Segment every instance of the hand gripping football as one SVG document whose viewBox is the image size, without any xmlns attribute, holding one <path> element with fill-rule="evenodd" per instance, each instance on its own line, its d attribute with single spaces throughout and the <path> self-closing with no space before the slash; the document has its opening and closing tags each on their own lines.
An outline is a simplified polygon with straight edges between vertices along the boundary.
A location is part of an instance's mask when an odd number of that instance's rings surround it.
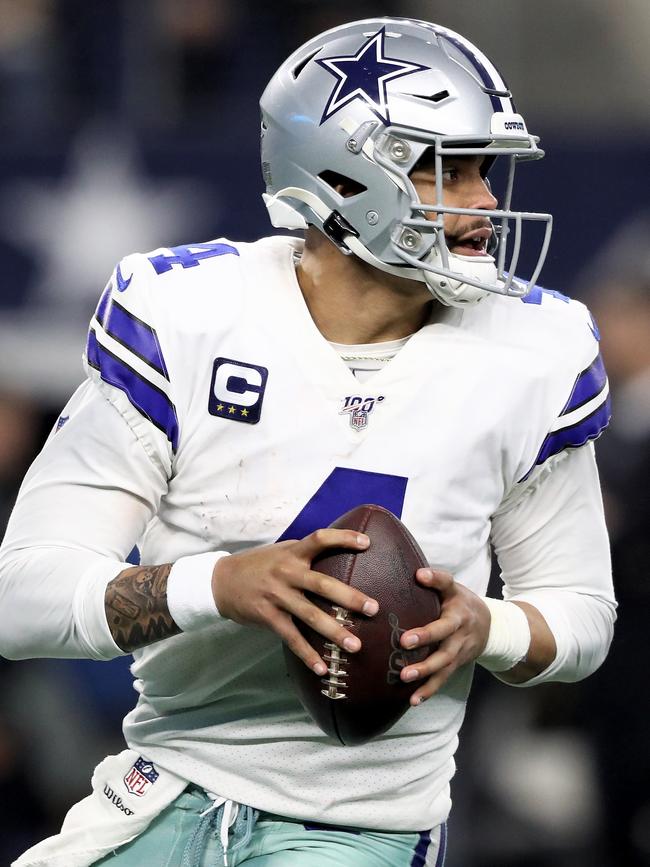
<svg viewBox="0 0 650 867">
<path fill-rule="evenodd" d="M 327 663 L 329 672 L 322 678 L 311 671 L 285 645 L 285 658 L 289 674 L 304 707 L 324 732 L 345 745 L 361 744 L 387 731 L 409 709 L 409 699 L 419 682 L 404 683 L 400 678 L 400 671 L 405 665 L 423 661 L 432 651 L 430 645 L 407 651 L 400 646 L 400 637 L 404 631 L 437 620 L 440 615 L 440 599 L 437 591 L 421 586 L 415 578 L 415 570 L 428 564 L 419 546 L 402 522 L 389 511 L 377 505 L 361 505 L 338 518 L 330 527 L 356 530 L 370 536 L 370 547 L 361 553 L 342 549 L 331 549 L 315 559 L 311 568 L 343 581 L 379 601 L 379 613 L 371 618 L 342 608 L 321 597 L 310 595 L 311 600 L 342 623 L 362 641 L 362 649 L 350 655 L 299 620 L 295 622 L 303 635 Z"/>
</svg>

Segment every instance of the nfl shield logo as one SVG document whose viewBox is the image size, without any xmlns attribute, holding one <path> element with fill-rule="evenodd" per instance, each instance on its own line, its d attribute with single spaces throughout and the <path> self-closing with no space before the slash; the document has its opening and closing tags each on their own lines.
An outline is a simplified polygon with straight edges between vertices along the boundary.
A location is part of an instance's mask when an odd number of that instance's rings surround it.
<svg viewBox="0 0 650 867">
<path fill-rule="evenodd" d="M 159 777 L 159 773 L 155 768 L 153 764 L 140 756 L 123 779 L 125 786 L 130 793 L 139 797 L 144 796 L 148 790 Z"/>
<path fill-rule="evenodd" d="M 350 415 L 350 425 L 356 430 L 360 430 L 366 427 L 368 423 L 368 411 L 360 408 L 355 408 Z"/>
</svg>

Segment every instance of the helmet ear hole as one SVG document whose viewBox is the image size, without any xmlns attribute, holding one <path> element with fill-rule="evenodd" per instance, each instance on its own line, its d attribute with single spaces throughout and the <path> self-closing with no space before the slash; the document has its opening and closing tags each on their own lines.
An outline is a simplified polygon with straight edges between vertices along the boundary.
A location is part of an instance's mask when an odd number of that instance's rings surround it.
<svg viewBox="0 0 650 867">
<path fill-rule="evenodd" d="M 330 170 L 326 170 L 318 174 L 319 178 L 343 197 L 347 198 L 358 195 L 366 191 L 367 187 L 360 183 L 342 174 Z"/>
</svg>

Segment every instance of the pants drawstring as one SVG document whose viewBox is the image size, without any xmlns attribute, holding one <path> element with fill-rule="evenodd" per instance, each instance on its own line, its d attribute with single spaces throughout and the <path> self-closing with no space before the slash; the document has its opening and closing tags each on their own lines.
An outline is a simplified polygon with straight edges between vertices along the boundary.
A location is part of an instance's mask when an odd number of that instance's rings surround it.
<svg viewBox="0 0 650 867">
<path fill-rule="evenodd" d="M 228 852 L 234 852 L 249 843 L 258 817 L 258 811 L 247 805 L 241 805 L 228 799 L 215 798 L 212 804 L 200 814 L 200 819 L 184 851 L 182 863 L 182 867 L 200 867 L 202 856 L 211 832 L 219 842 L 218 854 L 222 859 L 223 867 L 228 867 Z M 229 848 L 230 828 L 235 841 Z"/>
</svg>

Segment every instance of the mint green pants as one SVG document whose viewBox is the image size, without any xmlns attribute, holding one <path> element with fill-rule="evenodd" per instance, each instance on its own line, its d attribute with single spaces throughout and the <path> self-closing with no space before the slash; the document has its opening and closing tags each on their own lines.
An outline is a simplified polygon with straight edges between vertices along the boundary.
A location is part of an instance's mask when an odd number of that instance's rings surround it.
<svg viewBox="0 0 650 867">
<path fill-rule="evenodd" d="M 191 786 L 160 814 L 140 836 L 95 863 L 109 867 L 234 867 L 241 865 L 248 867 L 443 867 L 446 842 L 446 826 L 442 825 L 429 831 L 408 833 L 380 832 L 304 823 L 241 807 L 240 814 L 230 830 L 226 854 L 220 842 L 220 811 L 204 814 L 212 802 L 202 790 Z"/>
</svg>

